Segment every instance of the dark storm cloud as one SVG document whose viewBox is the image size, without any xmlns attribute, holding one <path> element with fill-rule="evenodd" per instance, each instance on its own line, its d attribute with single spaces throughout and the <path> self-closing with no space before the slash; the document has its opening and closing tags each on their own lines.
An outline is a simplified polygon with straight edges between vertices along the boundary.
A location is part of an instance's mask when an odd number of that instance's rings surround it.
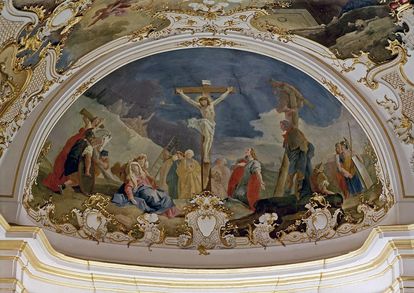
<svg viewBox="0 0 414 293">
<path fill-rule="evenodd" d="M 202 80 L 211 80 L 212 84 L 218 86 L 233 86 L 236 90 L 236 94 L 229 95 L 227 99 L 216 107 L 216 120 L 217 124 L 215 137 L 244 137 L 251 138 L 262 135 L 250 125 L 250 121 L 259 119 L 259 113 L 268 112 L 277 105 L 277 97 L 273 94 L 269 81 L 270 79 L 288 82 L 293 85 L 314 105 L 313 109 L 305 106 L 300 112 L 300 116 L 306 123 L 321 126 L 327 126 L 340 116 L 341 105 L 329 92 L 307 75 L 291 66 L 271 58 L 251 53 L 236 50 L 222 49 L 206 49 L 187 49 L 164 53 L 148 57 L 129 64 L 116 71 L 95 85 L 89 92 L 103 104 L 108 105 L 115 103 L 118 99 L 122 99 L 132 106 L 126 117 L 134 117 L 141 115 L 146 118 L 150 113 L 155 111 L 156 115 L 149 125 L 150 138 L 162 145 L 166 143 L 161 134 L 166 128 L 170 132 L 179 132 L 183 135 L 193 135 L 193 131 L 185 127 L 185 120 L 194 117 L 199 117 L 199 111 L 188 104 L 175 94 L 175 87 L 194 86 L 200 86 Z"/>
</svg>

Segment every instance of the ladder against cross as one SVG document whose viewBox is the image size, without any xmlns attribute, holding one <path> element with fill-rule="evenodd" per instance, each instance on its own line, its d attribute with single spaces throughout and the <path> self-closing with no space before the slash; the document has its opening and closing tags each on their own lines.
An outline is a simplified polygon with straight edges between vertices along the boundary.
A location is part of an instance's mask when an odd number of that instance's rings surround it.
<svg viewBox="0 0 414 293">
<path fill-rule="evenodd" d="M 166 146 L 163 149 L 157 158 L 152 165 L 150 169 L 150 174 L 154 176 L 155 179 L 158 175 L 160 171 L 160 169 L 164 161 L 163 160 L 163 156 L 164 152 L 168 151 L 171 154 L 176 150 L 178 142 L 178 139 L 175 137 L 177 136 L 173 136 Z"/>
<path fill-rule="evenodd" d="M 182 90 L 185 94 L 207 94 L 220 93 L 224 93 L 227 91 L 227 87 L 223 87 L 213 86 L 211 85 L 211 81 L 207 80 L 202 80 L 202 85 L 198 87 L 182 87 L 176 88 L 176 93 L 178 93 L 178 90 Z M 234 88 L 233 90 L 229 93 L 234 93 Z"/>
</svg>

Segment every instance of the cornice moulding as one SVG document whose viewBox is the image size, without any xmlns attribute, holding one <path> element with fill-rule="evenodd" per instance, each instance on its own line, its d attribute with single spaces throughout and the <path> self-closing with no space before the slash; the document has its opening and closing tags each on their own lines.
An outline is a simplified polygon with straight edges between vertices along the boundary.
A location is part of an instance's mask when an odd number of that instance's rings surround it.
<svg viewBox="0 0 414 293">
<path fill-rule="evenodd" d="M 7 255 L 17 257 L 17 262 L 24 266 L 29 279 L 36 279 L 44 284 L 46 291 L 49 286 L 59 284 L 68 288 L 108 288 L 117 284 L 121 290 L 132 290 L 138 284 L 141 292 L 152 291 L 179 289 L 185 292 L 210 288 L 214 293 L 224 289 L 234 291 L 242 288 L 252 290 L 256 292 L 272 289 L 281 292 L 292 290 L 302 290 L 307 291 L 319 289 L 326 289 L 359 284 L 380 278 L 394 268 L 395 277 L 386 287 L 391 286 L 398 276 L 410 277 L 399 270 L 395 270 L 402 261 L 413 261 L 414 225 L 381 226 L 374 229 L 364 244 L 360 249 L 341 256 L 316 261 L 284 265 L 251 268 L 229 269 L 192 269 L 158 268 L 117 264 L 83 260 L 63 255 L 52 248 L 41 228 L 18 226 L 10 226 L 0 215 L 0 259 L 6 261 Z M 16 282 L 21 282 L 30 292 L 30 287 L 26 286 L 27 279 L 20 280 L 16 273 Z"/>
</svg>

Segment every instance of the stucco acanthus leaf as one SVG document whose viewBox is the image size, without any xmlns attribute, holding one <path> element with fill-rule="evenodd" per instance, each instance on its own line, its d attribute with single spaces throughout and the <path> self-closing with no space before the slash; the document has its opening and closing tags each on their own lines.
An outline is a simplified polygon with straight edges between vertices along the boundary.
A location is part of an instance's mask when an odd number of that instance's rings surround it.
<svg viewBox="0 0 414 293">
<path fill-rule="evenodd" d="M 190 205 L 186 207 L 185 224 L 183 228 L 183 233 L 178 236 L 178 246 L 184 248 L 194 247 L 198 250 L 200 254 L 205 255 L 209 254 L 208 250 L 218 247 L 229 248 L 236 246 L 235 236 L 230 232 L 233 228 L 228 223 L 231 212 L 224 206 L 224 202 L 217 196 L 212 194 L 211 192 L 206 191 L 197 195 L 190 201 Z"/>
</svg>

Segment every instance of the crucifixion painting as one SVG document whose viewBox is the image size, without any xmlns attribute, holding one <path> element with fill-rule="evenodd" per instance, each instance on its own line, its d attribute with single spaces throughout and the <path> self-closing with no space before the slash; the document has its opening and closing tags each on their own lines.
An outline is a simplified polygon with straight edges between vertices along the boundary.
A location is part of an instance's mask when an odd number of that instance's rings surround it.
<svg viewBox="0 0 414 293">
<path fill-rule="evenodd" d="M 210 164 L 210 154 L 214 138 L 216 124 L 215 119 L 215 107 L 227 98 L 229 94 L 234 92 L 233 87 L 215 87 L 211 86 L 211 82 L 208 80 L 202 80 L 202 87 L 187 87 L 177 88 L 176 91 L 185 101 L 199 110 L 202 118 L 192 118 L 188 120 L 188 127 L 196 129 L 202 136 L 202 152 L 201 156 L 202 158 L 203 170 L 206 171 L 205 166 Z M 214 93 L 222 93 L 217 99 L 213 100 L 211 96 Z M 205 177 L 208 172 L 203 172 L 203 188 L 207 182 Z M 199 94 L 194 100 L 186 94 Z"/>
<path fill-rule="evenodd" d="M 383 187 L 376 174 L 375 164 L 378 160 L 368 138 L 351 113 L 327 90 L 310 76 L 278 60 L 248 52 L 226 49 L 199 48 L 168 52 L 147 57 L 128 64 L 101 80 L 75 101 L 50 133 L 44 149 L 45 153 L 38 161 L 39 167 L 36 185 L 32 189 L 33 200 L 27 202 L 34 211 L 51 195 L 58 210 L 69 214 L 89 200 L 89 193 L 106 197 L 111 213 L 126 224 L 113 231 L 125 233 L 124 227 L 133 229 L 138 217 L 144 213 L 157 214 L 167 237 L 180 237 L 187 212 L 195 196 L 206 190 L 219 197 L 232 214 L 231 221 L 241 235 L 247 235 L 250 228 L 263 213 L 274 211 L 280 216 L 281 224 L 278 228 L 294 226 L 306 211 L 306 206 L 318 192 L 334 209 L 342 209 L 359 219 L 358 207 L 362 198 L 378 203 Z M 0 86 L 9 80 L 0 74 Z"/>
</svg>

